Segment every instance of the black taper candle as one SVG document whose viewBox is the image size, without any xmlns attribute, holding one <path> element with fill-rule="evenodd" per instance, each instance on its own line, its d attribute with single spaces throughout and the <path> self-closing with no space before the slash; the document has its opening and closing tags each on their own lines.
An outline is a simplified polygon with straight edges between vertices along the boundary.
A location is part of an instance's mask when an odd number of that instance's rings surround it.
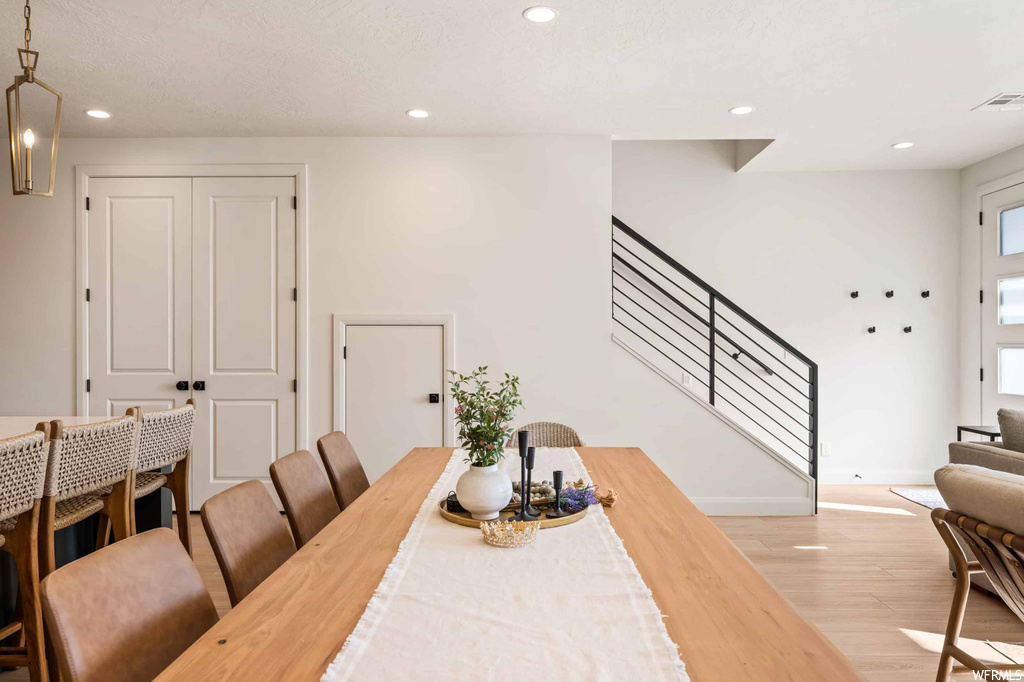
<svg viewBox="0 0 1024 682">
<path fill-rule="evenodd" d="M 555 500 L 550 511 L 546 512 L 547 518 L 560 518 L 571 514 L 561 509 L 561 503 L 560 496 L 563 480 L 563 471 L 553 471 L 553 480 L 555 491 Z"/>
</svg>

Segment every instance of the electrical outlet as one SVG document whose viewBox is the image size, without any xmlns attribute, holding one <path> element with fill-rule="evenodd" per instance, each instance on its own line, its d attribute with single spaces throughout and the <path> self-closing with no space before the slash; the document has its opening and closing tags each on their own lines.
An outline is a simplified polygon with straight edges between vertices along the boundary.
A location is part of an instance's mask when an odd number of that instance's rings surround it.
<svg viewBox="0 0 1024 682">
<path fill-rule="evenodd" d="M 693 376 L 686 372 L 682 372 L 682 383 L 684 387 L 691 389 L 693 388 Z"/>
<path fill-rule="evenodd" d="M 819 449 L 820 451 L 820 455 L 822 458 L 831 456 L 831 443 L 827 441 L 821 441 Z"/>
</svg>

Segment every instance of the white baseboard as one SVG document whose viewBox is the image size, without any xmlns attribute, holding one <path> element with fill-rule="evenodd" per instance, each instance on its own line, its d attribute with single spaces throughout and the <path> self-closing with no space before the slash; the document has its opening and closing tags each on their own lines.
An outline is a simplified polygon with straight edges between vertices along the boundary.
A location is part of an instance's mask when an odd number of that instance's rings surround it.
<svg viewBox="0 0 1024 682">
<path fill-rule="evenodd" d="M 708 516 L 805 516 L 813 514 L 813 502 L 810 498 L 790 497 L 695 497 L 690 499 L 698 508 L 701 512 Z"/>
<path fill-rule="evenodd" d="M 934 469 L 913 470 L 901 469 L 855 469 L 833 470 L 826 469 L 821 471 L 820 484 L 873 484 L 896 485 L 934 485 Z"/>
</svg>

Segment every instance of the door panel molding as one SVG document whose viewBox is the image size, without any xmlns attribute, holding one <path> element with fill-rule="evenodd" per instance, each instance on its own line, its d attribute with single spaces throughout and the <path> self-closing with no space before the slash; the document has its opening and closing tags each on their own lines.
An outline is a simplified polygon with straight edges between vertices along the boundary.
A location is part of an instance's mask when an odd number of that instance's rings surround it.
<svg viewBox="0 0 1024 682">
<path fill-rule="evenodd" d="M 89 345 L 89 316 L 86 290 L 89 286 L 89 212 L 86 208 L 90 180 L 96 178 L 124 178 L 287 177 L 294 177 L 296 202 L 295 269 L 298 298 L 296 305 L 296 376 L 298 387 L 296 394 L 296 444 L 299 449 L 309 449 L 309 355 L 308 338 L 309 334 L 308 183 L 308 164 L 163 164 L 159 165 L 76 165 L 76 360 L 76 414 L 83 416 L 89 413 L 89 395 L 86 391 L 86 381 L 89 377 L 90 350 Z"/>
<path fill-rule="evenodd" d="M 426 314 L 394 314 L 334 313 L 333 318 L 333 399 L 334 404 L 332 430 L 345 431 L 345 352 L 346 326 L 442 326 L 444 350 L 443 355 L 443 370 L 445 378 L 455 367 L 455 315 L 442 313 Z M 443 403 L 444 417 L 443 439 L 445 447 L 454 447 L 455 418 L 453 401 L 445 399 Z"/>
</svg>

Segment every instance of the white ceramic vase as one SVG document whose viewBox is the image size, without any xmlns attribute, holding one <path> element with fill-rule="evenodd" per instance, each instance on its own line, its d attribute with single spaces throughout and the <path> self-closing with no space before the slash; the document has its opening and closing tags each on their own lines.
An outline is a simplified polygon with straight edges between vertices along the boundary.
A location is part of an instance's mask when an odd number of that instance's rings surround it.
<svg viewBox="0 0 1024 682">
<path fill-rule="evenodd" d="M 469 466 L 468 470 L 457 480 L 456 493 L 459 503 L 468 511 L 474 520 L 493 520 L 498 518 L 500 512 L 510 501 L 512 494 L 512 482 L 508 475 L 496 465 L 486 466 Z"/>
</svg>

